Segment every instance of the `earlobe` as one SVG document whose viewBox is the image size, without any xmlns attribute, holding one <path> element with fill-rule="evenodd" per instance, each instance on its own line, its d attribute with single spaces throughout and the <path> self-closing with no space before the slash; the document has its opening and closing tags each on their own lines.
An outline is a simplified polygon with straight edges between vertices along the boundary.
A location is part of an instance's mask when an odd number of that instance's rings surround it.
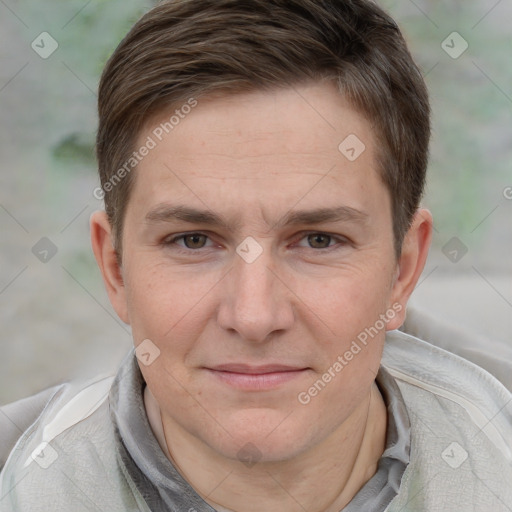
<svg viewBox="0 0 512 512">
<path fill-rule="evenodd" d="M 127 309 L 126 292 L 123 280 L 122 272 L 112 240 L 112 230 L 107 216 L 104 211 L 97 211 L 90 217 L 91 243 L 95 258 L 102 274 L 103 279 L 111 304 L 122 321 L 129 324 L 129 319 Z"/>
<path fill-rule="evenodd" d="M 433 226 L 433 222 L 431 212 L 425 209 L 418 209 L 415 214 L 412 222 L 403 242 L 401 255 L 397 267 L 397 273 L 393 283 L 390 306 L 398 303 L 402 306 L 399 313 L 395 317 L 387 326 L 387 330 L 396 329 L 401 326 L 405 319 L 406 307 L 408 301 L 420 277 L 426 262 L 431 242 Z"/>
</svg>

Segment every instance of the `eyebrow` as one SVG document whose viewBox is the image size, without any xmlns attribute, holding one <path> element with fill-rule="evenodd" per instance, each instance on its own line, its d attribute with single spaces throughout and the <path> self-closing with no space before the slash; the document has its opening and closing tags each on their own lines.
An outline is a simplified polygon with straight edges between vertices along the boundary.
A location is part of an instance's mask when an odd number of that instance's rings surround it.
<svg viewBox="0 0 512 512">
<path fill-rule="evenodd" d="M 214 226 L 219 226 L 234 230 L 239 226 L 239 222 L 233 223 L 228 222 L 220 216 L 208 210 L 201 210 L 194 208 L 180 205 L 176 206 L 165 204 L 160 204 L 146 214 L 145 219 L 147 223 L 155 223 L 172 222 L 177 220 L 195 224 L 202 224 Z"/>
<path fill-rule="evenodd" d="M 310 210 L 304 210 L 292 211 L 287 214 L 280 220 L 276 223 L 275 227 L 300 224 L 308 225 L 333 222 L 350 222 L 360 224 L 365 224 L 369 218 L 368 214 L 364 212 L 348 206 L 340 206 L 331 208 L 321 208 Z"/>
<path fill-rule="evenodd" d="M 160 204 L 146 214 L 145 219 L 147 223 L 157 223 L 172 222 L 176 220 L 194 224 L 201 224 L 213 226 L 219 226 L 234 231 L 241 226 L 241 221 L 229 222 L 224 218 L 208 210 L 202 210 L 182 205 L 175 206 L 167 204 Z M 289 212 L 273 225 L 273 228 L 280 228 L 290 225 L 310 225 L 333 222 L 346 222 L 360 224 L 365 224 L 369 218 L 368 214 L 362 211 L 346 206 L 341 206 L 330 208 L 321 208 L 309 210 L 298 210 Z"/>
</svg>

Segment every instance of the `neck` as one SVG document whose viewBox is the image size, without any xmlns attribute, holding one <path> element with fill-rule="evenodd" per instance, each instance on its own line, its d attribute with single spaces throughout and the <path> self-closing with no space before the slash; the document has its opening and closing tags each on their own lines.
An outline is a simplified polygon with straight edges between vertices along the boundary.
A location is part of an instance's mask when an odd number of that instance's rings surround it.
<svg viewBox="0 0 512 512">
<path fill-rule="evenodd" d="M 279 510 L 283 512 L 337 512 L 346 506 L 363 485 L 375 474 L 378 462 L 385 448 L 387 410 L 375 382 L 367 397 L 344 424 L 321 442 L 299 456 L 287 461 L 273 462 L 261 462 L 249 468 L 244 467 L 240 462 L 224 458 L 167 419 L 163 417 L 165 437 L 171 460 L 184 477 L 208 503 L 219 510 L 238 512 L 258 512 L 262 510 Z"/>
</svg>

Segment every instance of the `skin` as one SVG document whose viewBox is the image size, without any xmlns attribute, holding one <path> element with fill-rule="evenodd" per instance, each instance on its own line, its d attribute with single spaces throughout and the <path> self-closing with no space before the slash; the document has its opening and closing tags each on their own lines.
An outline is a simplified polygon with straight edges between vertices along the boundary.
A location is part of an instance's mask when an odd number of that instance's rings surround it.
<svg viewBox="0 0 512 512">
<path fill-rule="evenodd" d="M 149 367 L 139 363 L 149 389 L 159 405 L 168 449 L 180 472 L 209 503 L 239 512 L 268 510 L 321 512 L 340 510 L 375 472 L 386 441 L 386 409 L 375 381 L 380 362 L 386 330 L 398 328 L 404 320 L 406 303 L 423 269 L 432 233 L 432 219 L 428 210 L 418 209 L 404 243 L 399 261 L 394 254 L 390 195 L 379 175 L 375 161 L 375 136 L 368 122 L 353 109 L 331 83 L 309 83 L 296 88 L 199 99 L 199 105 L 140 162 L 124 222 L 122 268 L 117 265 L 109 223 L 103 211 L 91 217 L 92 244 L 111 302 L 120 318 L 132 326 L 135 346 L 148 338 L 161 352 Z M 324 374 L 365 328 L 369 328 L 394 305 L 402 310 L 305 406 L 296 398 Z M 254 368 L 266 364 L 281 364 L 299 368 L 290 379 L 268 386 L 268 376 L 253 378 L 267 388 L 239 388 L 223 379 L 234 374 L 210 369 L 239 362 Z M 333 221 L 286 223 L 291 212 L 344 206 L 360 213 Z M 164 213 L 164 204 L 207 210 L 225 219 L 226 226 L 172 218 Z M 367 148 L 353 163 L 338 150 L 339 143 L 354 133 Z M 249 264 L 235 251 L 249 235 L 263 250 L 255 261 Z M 139 135 L 141 144 L 167 115 L 161 115 Z M 255 465 L 244 464 L 240 452 L 255 451 Z M 196 233 L 200 235 L 173 240 L 173 236 Z"/>
</svg>

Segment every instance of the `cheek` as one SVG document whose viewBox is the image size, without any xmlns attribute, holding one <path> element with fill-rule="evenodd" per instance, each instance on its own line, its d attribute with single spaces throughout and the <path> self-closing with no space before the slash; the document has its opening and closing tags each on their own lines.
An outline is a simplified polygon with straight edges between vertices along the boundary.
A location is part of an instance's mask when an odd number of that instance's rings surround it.
<svg viewBox="0 0 512 512">
<path fill-rule="evenodd" d="M 196 390 L 190 381 L 190 365 L 191 355 L 197 348 L 205 325 L 212 314 L 212 302 L 207 290 L 211 289 L 210 279 L 189 279 L 161 264 L 152 266 L 139 264 L 133 266 L 126 282 L 133 336 L 136 346 L 144 340 L 150 340 L 158 349 L 158 357 L 146 367 L 140 359 L 139 366 L 145 379 L 159 403 L 164 404 L 171 403 L 177 412 L 189 413 L 195 403 L 190 396 L 200 394 L 200 390 Z"/>
<path fill-rule="evenodd" d="M 208 301 L 201 301 L 207 294 L 212 285 L 207 275 L 202 275 L 200 279 L 172 269 L 169 265 L 162 264 L 133 264 L 126 280 L 128 303 L 134 329 L 145 329 L 158 338 L 162 338 L 172 330 L 179 327 L 181 323 L 187 324 L 192 319 L 197 322 L 199 312 L 203 310 Z"/>
<path fill-rule="evenodd" d="M 299 279 L 294 282 L 294 290 L 303 305 L 303 311 L 310 311 L 309 316 L 316 317 L 318 325 L 325 331 L 325 335 L 345 341 L 356 336 L 360 332 L 366 328 L 374 325 L 380 314 L 385 313 L 391 291 L 386 271 L 376 272 L 371 269 L 363 269 L 357 272 L 347 271 L 325 280 L 309 280 Z"/>
<path fill-rule="evenodd" d="M 303 389 L 302 403 L 306 402 L 320 414 L 324 415 L 327 422 L 330 417 L 334 426 L 341 416 L 352 410 L 366 395 L 378 372 L 385 338 L 386 325 L 393 315 L 387 315 L 387 295 L 391 291 L 384 273 L 373 272 L 369 271 L 352 277 L 345 276 L 313 292 L 309 289 L 308 304 L 314 314 L 310 314 L 312 320 L 314 317 L 319 329 L 314 328 L 311 332 L 321 356 L 322 363 L 315 381 L 311 383 L 311 388 Z"/>
<path fill-rule="evenodd" d="M 166 265 L 141 265 L 134 265 L 125 282 L 127 290 L 128 305 L 134 339 L 136 344 L 147 338 L 153 341 L 163 352 L 167 351 L 176 353 L 186 351 L 188 347 L 199 334 L 205 323 L 213 313 L 213 306 L 209 292 L 215 284 L 214 276 L 203 275 L 199 278 L 174 271 Z"/>
</svg>

